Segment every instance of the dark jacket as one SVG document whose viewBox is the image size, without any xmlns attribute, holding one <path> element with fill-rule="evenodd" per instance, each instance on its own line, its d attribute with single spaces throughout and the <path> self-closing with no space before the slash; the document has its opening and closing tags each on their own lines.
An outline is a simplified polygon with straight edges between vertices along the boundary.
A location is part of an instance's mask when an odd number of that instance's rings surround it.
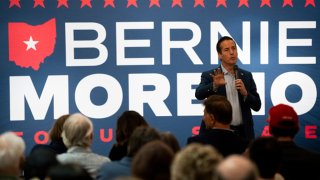
<svg viewBox="0 0 320 180">
<path fill-rule="evenodd" d="M 282 163 L 280 167 L 280 173 L 285 179 L 286 180 L 293 180 L 310 179 L 319 180 L 320 178 L 320 173 L 317 171 L 319 170 L 320 154 L 302 148 L 298 146 L 293 142 L 292 141 L 288 142 L 284 142 L 280 141 L 280 145 L 282 150 Z"/>
<path fill-rule="evenodd" d="M 214 147 L 225 157 L 231 154 L 241 154 L 244 152 L 248 145 L 248 141 L 241 137 L 234 134 L 231 130 L 221 129 L 209 129 L 203 134 L 199 135 L 188 138 L 187 143 L 187 144 L 194 143 L 208 144 L 213 146 Z"/>
</svg>

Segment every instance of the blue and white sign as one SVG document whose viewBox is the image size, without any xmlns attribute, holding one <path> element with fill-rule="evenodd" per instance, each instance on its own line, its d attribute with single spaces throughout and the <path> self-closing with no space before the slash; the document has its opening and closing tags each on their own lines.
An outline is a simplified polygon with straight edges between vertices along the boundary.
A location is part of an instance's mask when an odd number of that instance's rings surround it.
<svg viewBox="0 0 320 180">
<path fill-rule="evenodd" d="M 255 134 L 259 136 L 268 134 L 267 123 L 268 109 L 275 104 L 284 103 L 293 106 L 300 116 L 300 131 L 296 138 L 296 142 L 303 147 L 320 152 L 319 131 L 320 110 L 319 87 L 320 80 L 319 71 L 320 45 L 319 14 L 320 2 L 313 0 L 281 0 L 277 1 L 267 0 L 68 0 L 2 0 L 0 4 L 0 29 L 1 34 L 0 65 L 0 133 L 11 130 L 16 132 L 25 139 L 28 151 L 36 143 L 45 143 L 49 140 L 47 133 L 56 118 L 63 114 L 80 112 L 92 119 L 95 129 L 93 151 L 107 155 L 111 146 L 115 141 L 115 127 L 118 116 L 125 110 L 135 110 L 142 114 L 152 126 L 161 131 L 169 131 L 175 134 L 182 147 L 186 144 L 187 137 L 197 133 L 202 118 L 203 110 L 202 102 L 195 99 L 195 89 L 200 81 L 201 72 L 214 68 L 219 62 L 215 46 L 218 39 L 226 35 L 233 37 L 237 43 L 239 56 L 238 66 L 252 72 L 262 101 L 262 109 L 258 112 L 254 112 Z"/>
</svg>

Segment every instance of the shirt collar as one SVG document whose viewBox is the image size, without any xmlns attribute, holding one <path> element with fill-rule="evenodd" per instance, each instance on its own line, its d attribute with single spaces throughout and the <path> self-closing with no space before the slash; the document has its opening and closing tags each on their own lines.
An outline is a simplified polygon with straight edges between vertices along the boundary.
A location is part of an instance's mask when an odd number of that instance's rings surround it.
<svg viewBox="0 0 320 180">
<path fill-rule="evenodd" d="M 221 64 L 221 68 L 223 73 L 226 74 L 231 74 L 225 69 L 227 68 L 223 68 L 225 67 Z"/>
</svg>

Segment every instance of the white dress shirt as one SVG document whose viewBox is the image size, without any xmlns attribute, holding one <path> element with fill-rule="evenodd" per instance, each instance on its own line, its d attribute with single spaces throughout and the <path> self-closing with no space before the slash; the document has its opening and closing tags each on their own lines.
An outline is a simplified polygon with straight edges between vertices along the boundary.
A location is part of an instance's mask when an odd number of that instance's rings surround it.
<svg viewBox="0 0 320 180">
<path fill-rule="evenodd" d="M 227 98 L 231 104 L 232 106 L 232 121 L 231 125 L 237 126 L 238 125 L 242 124 L 242 116 L 240 104 L 238 94 L 238 92 L 235 86 L 235 77 L 232 73 L 228 72 L 221 64 L 222 70 L 222 71 L 224 74 L 224 78 L 226 83 L 225 88 L 226 86 L 226 92 Z"/>
</svg>

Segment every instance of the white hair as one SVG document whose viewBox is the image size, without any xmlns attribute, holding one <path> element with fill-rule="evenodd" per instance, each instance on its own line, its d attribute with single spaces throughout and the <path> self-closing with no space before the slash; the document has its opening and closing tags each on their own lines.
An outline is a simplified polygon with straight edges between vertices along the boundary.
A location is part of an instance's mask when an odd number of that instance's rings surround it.
<svg viewBox="0 0 320 180">
<path fill-rule="evenodd" d="M 0 137 L 0 169 L 4 169 L 5 168 L 18 166 L 20 162 L 21 157 L 24 157 L 25 145 L 25 143 L 23 139 L 12 132 L 4 132 Z"/>
<path fill-rule="evenodd" d="M 93 125 L 90 119 L 82 114 L 78 113 L 74 114 L 72 114 L 66 121 L 64 124 L 63 129 L 62 136 L 64 144 L 69 148 L 73 146 L 88 147 L 92 146 L 91 145 L 93 130 Z"/>
</svg>

